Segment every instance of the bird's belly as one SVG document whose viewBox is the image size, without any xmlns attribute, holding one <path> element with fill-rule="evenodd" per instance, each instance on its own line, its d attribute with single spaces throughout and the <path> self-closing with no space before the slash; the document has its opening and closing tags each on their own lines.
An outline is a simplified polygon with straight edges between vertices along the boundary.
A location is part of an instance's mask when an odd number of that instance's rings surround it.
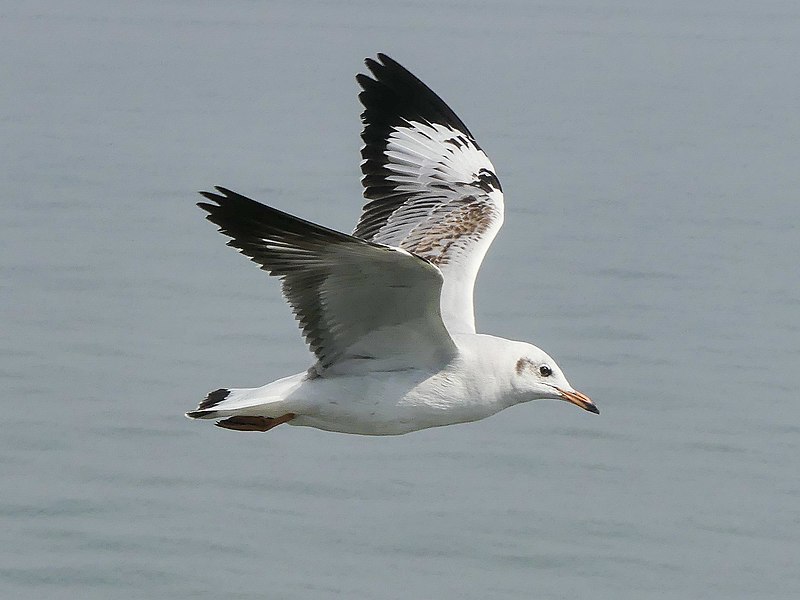
<svg viewBox="0 0 800 600">
<path fill-rule="evenodd" d="M 367 435 L 399 435 L 422 429 L 478 420 L 497 412 L 501 408 L 463 398 L 456 389 L 451 389 L 416 374 L 403 374 L 388 381 L 384 378 L 380 382 L 366 378 L 313 380 L 305 392 L 312 392 L 302 401 L 296 416 L 290 423 L 299 426 L 307 426 L 330 431 Z"/>
</svg>

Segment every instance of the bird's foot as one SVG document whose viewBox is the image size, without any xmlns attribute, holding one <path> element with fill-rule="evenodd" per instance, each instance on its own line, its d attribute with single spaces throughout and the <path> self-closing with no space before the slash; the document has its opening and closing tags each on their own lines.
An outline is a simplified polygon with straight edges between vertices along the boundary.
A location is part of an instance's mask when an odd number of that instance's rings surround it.
<svg viewBox="0 0 800 600">
<path fill-rule="evenodd" d="M 239 431 L 254 431 L 265 432 L 279 425 L 287 422 L 291 420 L 295 417 L 295 413 L 288 413 L 276 418 L 272 418 L 260 416 L 235 416 L 216 422 L 216 426 L 223 428 Z"/>
</svg>

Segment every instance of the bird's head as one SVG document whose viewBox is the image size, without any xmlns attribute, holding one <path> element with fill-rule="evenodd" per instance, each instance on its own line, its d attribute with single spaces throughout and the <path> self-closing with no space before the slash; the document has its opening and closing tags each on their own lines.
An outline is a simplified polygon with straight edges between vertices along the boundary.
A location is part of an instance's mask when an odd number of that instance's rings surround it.
<svg viewBox="0 0 800 600">
<path fill-rule="evenodd" d="M 599 410 L 589 397 L 573 388 L 567 380 L 561 369 L 552 358 L 543 351 L 535 346 L 524 344 L 523 353 L 516 362 L 512 379 L 512 383 L 515 393 L 524 401 L 544 399 L 550 399 L 565 400 L 583 409 L 599 415 Z"/>
</svg>

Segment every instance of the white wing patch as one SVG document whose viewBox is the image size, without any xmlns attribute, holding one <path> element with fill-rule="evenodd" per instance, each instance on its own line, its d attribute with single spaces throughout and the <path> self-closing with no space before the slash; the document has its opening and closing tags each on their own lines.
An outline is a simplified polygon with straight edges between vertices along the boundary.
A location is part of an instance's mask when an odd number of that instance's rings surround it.
<svg viewBox="0 0 800 600">
<path fill-rule="evenodd" d="M 391 163 L 387 168 L 398 173 L 413 174 L 417 182 L 421 178 L 444 179 L 449 183 L 473 184 L 479 182 L 479 173 L 482 169 L 493 171 L 493 167 L 485 153 L 472 142 L 465 134 L 440 124 L 429 124 L 411 120 L 408 127 L 398 127 L 390 134 L 385 153 Z M 403 169 L 403 164 L 408 165 L 411 169 Z M 464 177 L 471 174 L 472 178 Z"/>
<path fill-rule="evenodd" d="M 394 183 L 394 192 L 413 196 L 397 208 L 371 238 L 382 243 L 399 245 L 441 267 L 449 263 L 469 245 L 485 235 L 495 224 L 498 228 L 502 222 L 503 208 L 503 193 L 496 187 L 493 166 L 485 153 L 464 134 L 439 124 L 429 124 L 412 121 L 409 126 L 394 128 L 388 139 L 385 154 L 388 159 L 385 168 L 393 174 L 386 176 L 386 181 Z"/>
</svg>

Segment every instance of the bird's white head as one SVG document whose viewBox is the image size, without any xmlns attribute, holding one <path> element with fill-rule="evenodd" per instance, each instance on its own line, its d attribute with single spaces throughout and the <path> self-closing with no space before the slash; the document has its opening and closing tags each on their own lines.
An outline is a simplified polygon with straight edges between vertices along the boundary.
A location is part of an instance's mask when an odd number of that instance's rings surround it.
<svg viewBox="0 0 800 600">
<path fill-rule="evenodd" d="M 552 399 L 565 400 L 583 409 L 599 415 L 599 410 L 589 397 L 573 388 L 567 380 L 561 369 L 550 356 L 537 347 L 529 344 L 520 344 L 522 352 L 513 366 L 512 384 L 515 394 L 523 401 L 543 399 Z"/>
</svg>

